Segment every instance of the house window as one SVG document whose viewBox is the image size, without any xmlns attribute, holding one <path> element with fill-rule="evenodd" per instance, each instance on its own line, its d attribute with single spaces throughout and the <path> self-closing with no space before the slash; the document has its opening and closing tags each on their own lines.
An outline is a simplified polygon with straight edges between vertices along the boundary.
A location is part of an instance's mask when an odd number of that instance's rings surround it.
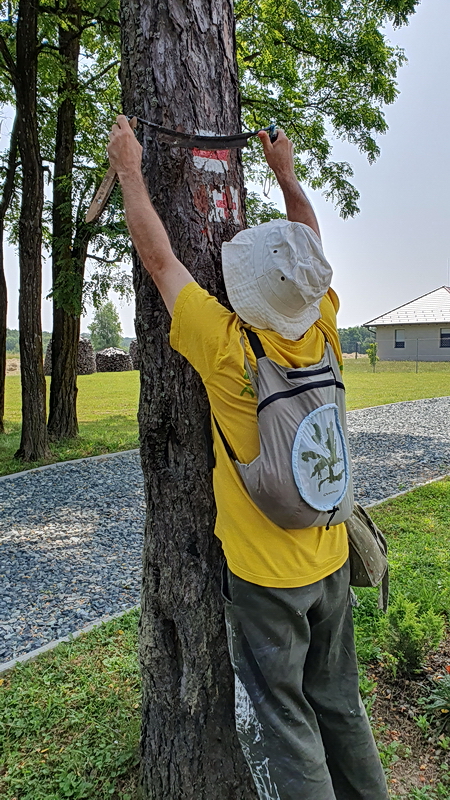
<svg viewBox="0 0 450 800">
<path fill-rule="evenodd" d="M 450 328 L 441 328 L 440 331 L 440 347 L 450 347 Z"/>
<path fill-rule="evenodd" d="M 395 330 L 395 348 L 404 348 L 405 346 L 405 340 L 404 331 L 402 330 Z"/>
</svg>

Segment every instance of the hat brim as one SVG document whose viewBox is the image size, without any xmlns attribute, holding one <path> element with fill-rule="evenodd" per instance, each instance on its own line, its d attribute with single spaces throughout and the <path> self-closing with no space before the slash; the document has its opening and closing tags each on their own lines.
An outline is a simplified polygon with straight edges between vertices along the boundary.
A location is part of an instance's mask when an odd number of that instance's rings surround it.
<svg viewBox="0 0 450 800">
<path fill-rule="evenodd" d="M 331 277 L 332 271 L 323 254 L 320 239 L 310 227 L 301 223 L 278 219 L 239 232 L 230 242 L 224 242 L 222 246 L 222 267 L 225 284 L 230 303 L 237 314 L 246 322 L 256 328 L 273 330 L 285 338 L 297 341 L 320 317 L 320 303 L 329 285 L 327 274 Z M 286 237 L 294 229 L 302 229 L 302 243 L 306 241 L 308 256 L 317 262 L 319 275 L 323 285 L 323 292 L 319 287 L 315 287 L 309 302 L 302 303 L 298 310 L 273 292 L 273 287 L 268 280 L 269 272 L 263 268 L 267 238 L 274 229 L 282 231 L 287 228 Z M 294 235 L 294 253 L 296 248 Z"/>
</svg>

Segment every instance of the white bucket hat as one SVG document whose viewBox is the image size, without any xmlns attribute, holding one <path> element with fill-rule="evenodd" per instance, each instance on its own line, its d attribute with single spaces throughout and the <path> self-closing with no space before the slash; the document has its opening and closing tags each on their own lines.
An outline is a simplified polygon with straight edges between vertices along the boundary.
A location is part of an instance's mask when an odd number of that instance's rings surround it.
<svg viewBox="0 0 450 800">
<path fill-rule="evenodd" d="M 247 323 L 257 328 L 273 330 L 286 339 L 298 340 L 320 316 L 319 304 L 331 284 L 332 270 L 323 253 L 320 239 L 310 227 L 301 223 L 277 219 L 240 232 L 230 241 L 222 244 L 222 263 L 225 285 L 230 302 L 235 312 Z"/>
</svg>

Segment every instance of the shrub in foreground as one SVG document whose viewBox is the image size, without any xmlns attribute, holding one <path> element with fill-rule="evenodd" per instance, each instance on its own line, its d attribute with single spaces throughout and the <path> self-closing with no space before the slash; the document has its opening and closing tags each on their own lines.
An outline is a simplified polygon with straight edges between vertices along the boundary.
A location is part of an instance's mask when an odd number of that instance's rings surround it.
<svg viewBox="0 0 450 800">
<path fill-rule="evenodd" d="M 384 648 L 389 657 L 386 661 L 394 674 L 411 674 L 419 671 L 423 668 L 427 655 L 438 647 L 442 639 L 444 631 L 444 623 L 443 618 L 430 609 L 421 614 L 416 603 L 409 600 L 404 595 L 399 595 L 388 611 L 384 625 Z"/>
</svg>

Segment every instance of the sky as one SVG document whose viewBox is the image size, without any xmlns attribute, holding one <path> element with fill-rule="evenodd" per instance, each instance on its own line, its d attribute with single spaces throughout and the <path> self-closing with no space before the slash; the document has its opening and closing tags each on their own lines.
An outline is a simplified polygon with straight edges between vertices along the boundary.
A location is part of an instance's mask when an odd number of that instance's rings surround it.
<svg viewBox="0 0 450 800">
<path fill-rule="evenodd" d="M 360 212 L 354 219 L 342 220 L 335 208 L 318 193 L 307 189 L 319 220 L 325 253 L 334 270 L 333 285 L 340 298 L 339 327 L 359 325 L 443 285 L 449 285 L 450 233 L 450 96 L 449 88 L 450 54 L 447 35 L 450 28 L 450 0 L 424 0 L 406 28 L 387 31 L 390 41 L 404 48 L 409 62 L 400 69 L 398 78 L 399 98 L 385 110 L 389 131 L 378 140 L 382 153 L 373 166 L 354 147 L 342 142 L 335 142 L 333 159 L 349 161 L 354 170 L 354 182 L 360 192 Z M 10 247 L 5 254 L 9 301 L 8 328 L 17 328 L 18 280 L 17 257 Z M 125 304 L 111 293 L 111 298 L 117 304 L 124 336 L 134 336 L 134 306 Z M 51 303 L 44 299 L 42 314 L 43 330 L 51 330 Z M 50 264 L 43 264 L 43 296 L 49 293 L 51 279 Z M 274 187 L 270 197 L 283 209 L 282 194 Z M 86 331 L 93 314 L 91 310 L 82 321 L 82 330 Z M 10 128 L 9 120 L 5 120 L 4 131 Z"/>
</svg>

